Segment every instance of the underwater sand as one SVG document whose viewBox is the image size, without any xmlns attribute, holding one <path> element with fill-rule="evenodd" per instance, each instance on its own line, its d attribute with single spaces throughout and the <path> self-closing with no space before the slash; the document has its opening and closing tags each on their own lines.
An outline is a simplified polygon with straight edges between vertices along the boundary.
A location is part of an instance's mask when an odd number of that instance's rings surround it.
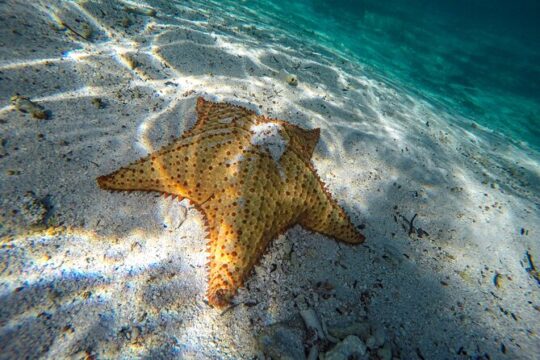
<svg viewBox="0 0 540 360">
<path fill-rule="evenodd" d="M 329 327 L 365 319 L 385 332 L 399 358 L 466 358 L 488 354 L 491 359 L 508 358 L 533 359 L 540 352 L 539 281 L 534 266 L 540 256 L 540 165 L 538 153 L 523 147 L 463 116 L 449 113 L 402 87 L 371 76 L 361 65 L 324 47 L 292 37 L 279 29 L 259 25 L 264 15 L 211 2 L 148 1 L 157 17 L 124 11 L 124 5 L 135 6 L 137 2 L 82 1 L 7 1 L 0 3 L 0 191 L 0 358 L 132 358 L 241 359 L 262 358 L 257 336 L 271 325 L 293 318 L 301 309 L 312 308 Z M 336 199 L 368 238 L 362 246 L 348 246 L 296 226 L 274 242 L 235 299 L 238 305 L 224 312 L 206 305 L 206 243 L 201 214 L 188 204 L 149 193 L 110 193 L 99 189 L 94 179 L 154 151 L 194 124 L 196 97 L 237 103 L 306 128 L 321 127 L 321 136 L 312 163 Z M 40 120 L 16 110 L 9 101 L 17 92 L 48 110 L 48 119 Z M 290 86 L 282 75 L 285 71 L 298 76 L 298 86 Z"/>
</svg>

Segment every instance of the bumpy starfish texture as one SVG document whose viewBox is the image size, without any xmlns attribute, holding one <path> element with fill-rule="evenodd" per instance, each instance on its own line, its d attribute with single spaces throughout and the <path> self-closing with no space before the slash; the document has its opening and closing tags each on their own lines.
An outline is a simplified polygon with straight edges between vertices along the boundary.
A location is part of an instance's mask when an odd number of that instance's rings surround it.
<svg viewBox="0 0 540 360">
<path fill-rule="evenodd" d="M 319 129 L 306 130 L 283 121 L 260 116 L 248 109 L 224 103 L 215 103 L 198 98 L 196 110 L 199 118 L 193 129 L 164 148 L 110 174 L 96 179 L 102 189 L 155 191 L 190 199 L 204 214 L 209 235 L 209 282 L 207 296 L 210 304 L 217 307 L 225 307 L 229 303 L 265 250 L 269 242 L 295 224 L 347 243 L 356 244 L 363 242 L 364 236 L 357 231 L 341 207 L 335 202 L 318 177 L 310 161 L 313 152 L 319 138 Z"/>
</svg>

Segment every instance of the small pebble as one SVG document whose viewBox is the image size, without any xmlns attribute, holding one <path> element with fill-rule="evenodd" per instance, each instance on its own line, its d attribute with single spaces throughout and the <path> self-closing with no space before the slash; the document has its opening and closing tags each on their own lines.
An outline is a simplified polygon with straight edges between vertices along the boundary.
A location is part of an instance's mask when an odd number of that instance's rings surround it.
<svg viewBox="0 0 540 360">
<path fill-rule="evenodd" d="M 386 339 L 384 329 L 381 327 L 377 327 L 379 328 L 376 328 L 373 334 L 373 335 L 375 339 L 375 347 L 379 347 L 383 345 L 384 344 Z"/>
<path fill-rule="evenodd" d="M 148 8 L 129 6 L 125 6 L 124 9 L 125 12 L 141 15 L 153 17 L 155 17 L 157 14 L 156 10 Z"/>
<path fill-rule="evenodd" d="M 367 351 L 366 346 L 358 337 L 351 335 L 346 338 L 341 342 L 337 344 L 334 348 L 326 353 L 324 359 L 327 360 L 346 360 L 352 358 L 361 358 L 365 355 Z"/>
<path fill-rule="evenodd" d="M 30 113 L 34 119 L 45 120 L 49 118 L 48 112 L 40 105 L 32 101 L 27 97 L 16 95 L 11 97 L 10 101 L 17 111 L 24 113 Z"/>
<path fill-rule="evenodd" d="M 105 107 L 105 105 L 102 99 L 100 98 L 93 98 L 91 102 L 96 108 L 101 109 Z"/>
<path fill-rule="evenodd" d="M 259 337 L 258 342 L 261 352 L 273 359 L 281 359 L 300 360 L 305 359 L 303 340 L 304 335 L 296 329 L 290 328 L 283 324 L 278 323 L 263 330 L 263 331 Z"/>
<path fill-rule="evenodd" d="M 350 335 L 354 335 L 357 336 L 365 341 L 370 335 L 370 327 L 369 323 L 365 322 L 359 322 L 346 325 L 335 325 L 328 329 L 331 335 L 340 339 L 343 339 Z"/>
<path fill-rule="evenodd" d="M 388 343 L 383 346 L 383 347 L 378 349 L 377 352 L 377 354 L 380 359 L 381 360 L 391 360 L 392 358 L 392 353 L 390 345 Z"/>
<path fill-rule="evenodd" d="M 370 336 L 367 340 L 366 343 L 367 347 L 371 349 L 372 349 L 376 348 L 375 343 L 376 345 L 376 340 L 374 336 Z"/>
<path fill-rule="evenodd" d="M 286 81 L 289 85 L 293 86 L 297 86 L 298 84 L 298 80 L 296 76 L 291 74 L 290 74 L 286 76 Z"/>
</svg>

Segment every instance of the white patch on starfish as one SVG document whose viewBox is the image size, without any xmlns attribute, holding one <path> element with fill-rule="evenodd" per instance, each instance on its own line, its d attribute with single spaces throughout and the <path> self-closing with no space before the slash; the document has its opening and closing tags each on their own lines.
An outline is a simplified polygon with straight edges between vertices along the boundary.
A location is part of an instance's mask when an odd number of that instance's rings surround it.
<svg viewBox="0 0 540 360">
<path fill-rule="evenodd" d="M 281 125 L 273 122 L 269 122 L 251 126 L 250 130 L 252 134 L 251 139 L 251 144 L 258 147 L 266 150 L 271 156 L 276 164 L 279 173 L 282 180 L 285 181 L 285 174 L 280 162 L 281 157 L 287 148 L 288 141 L 282 137 L 280 132 L 281 128 Z"/>
<path fill-rule="evenodd" d="M 281 128 L 281 125 L 274 123 L 263 123 L 261 124 L 251 126 L 250 131 L 252 132 L 251 143 L 253 145 L 258 146 L 268 151 L 276 163 L 278 163 L 281 157 L 285 151 L 288 143 L 287 140 L 282 137 L 280 132 Z"/>
<path fill-rule="evenodd" d="M 242 208 L 244 208 L 244 207 L 246 203 L 246 201 L 244 197 L 239 197 L 237 200 L 238 205 Z"/>
<path fill-rule="evenodd" d="M 233 159 L 227 160 L 226 159 L 225 164 L 233 165 L 234 164 L 242 162 L 245 158 L 243 154 L 237 154 Z"/>
</svg>

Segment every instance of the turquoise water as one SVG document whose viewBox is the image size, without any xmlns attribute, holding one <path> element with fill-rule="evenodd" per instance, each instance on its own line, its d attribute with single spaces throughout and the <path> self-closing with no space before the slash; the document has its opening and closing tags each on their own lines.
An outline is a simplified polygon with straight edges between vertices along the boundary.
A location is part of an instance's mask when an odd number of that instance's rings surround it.
<svg viewBox="0 0 540 360">
<path fill-rule="evenodd" d="M 505 135 L 512 141 L 526 148 L 540 150 L 540 31 L 537 19 L 540 14 L 540 3 L 533 1 L 442 1 L 432 2 L 419 0 L 409 1 L 340 0 L 336 1 L 313 0 L 277 1 L 247 1 L 243 3 L 261 16 L 262 22 L 272 19 L 272 26 L 278 26 L 289 33 L 296 33 L 299 41 L 312 41 L 355 60 L 374 76 L 390 81 L 455 115 L 457 120 L 470 124 L 474 122 Z"/>
</svg>

